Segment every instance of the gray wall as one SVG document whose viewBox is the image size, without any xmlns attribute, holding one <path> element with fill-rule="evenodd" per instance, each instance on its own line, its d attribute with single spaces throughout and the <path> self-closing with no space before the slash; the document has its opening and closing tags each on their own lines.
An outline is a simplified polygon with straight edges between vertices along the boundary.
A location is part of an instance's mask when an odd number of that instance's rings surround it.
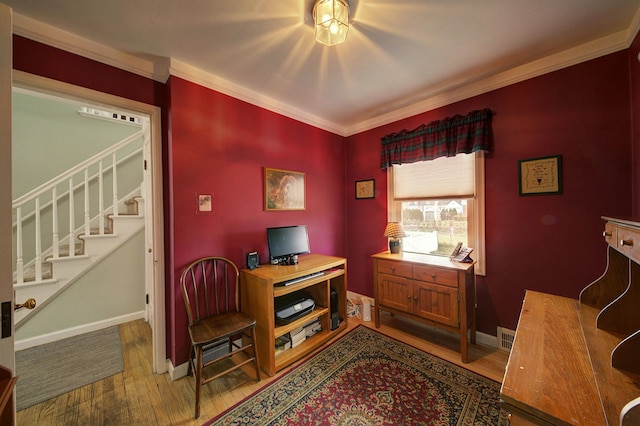
<svg viewBox="0 0 640 426">
<path fill-rule="evenodd" d="M 79 116 L 80 104 L 47 97 L 34 96 L 14 91 L 13 95 L 12 194 L 14 199 L 58 175 L 74 165 L 90 157 L 139 130 L 139 127 Z M 145 303 L 144 232 L 141 231 L 118 250 L 99 263 L 90 271 L 63 291 L 60 295 L 19 325 L 16 331 L 16 340 L 34 337 L 144 311 Z M 140 161 L 129 161 L 124 179 L 119 177 L 119 197 L 125 196 L 133 187 L 132 182 L 139 182 L 142 173 Z M 106 190 L 110 191 L 110 182 L 106 182 Z M 61 229 L 61 239 L 67 231 Z M 43 250 L 48 244 L 43 240 Z"/>
<path fill-rule="evenodd" d="M 144 267 L 144 231 L 142 230 L 120 248 L 107 257 L 40 310 L 36 312 L 16 330 L 16 341 L 47 334 L 66 329 L 143 311 L 145 307 L 145 283 Z"/>
</svg>

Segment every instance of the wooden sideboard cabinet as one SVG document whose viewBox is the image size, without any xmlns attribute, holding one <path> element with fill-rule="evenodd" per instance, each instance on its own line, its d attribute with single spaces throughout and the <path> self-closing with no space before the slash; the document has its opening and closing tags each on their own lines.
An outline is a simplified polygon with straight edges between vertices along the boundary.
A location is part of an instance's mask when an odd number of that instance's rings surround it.
<svg viewBox="0 0 640 426">
<path fill-rule="evenodd" d="M 473 344 L 476 340 L 475 291 L 475 281 L 474 264 L 453 262 L 446 257 L 408 253 L 392 254 L 388 252 L 373 254 L 374 271 L 375 321 L 376 327 L 380 327 L 380 312 L 385 311 L 395 314 L 406 316 L 413 319 L 460 335 L 462 362 L 468 362 L 468 337 Z"/>
<path fill-rule="evenodd" d="M 345 258 L 315 254 L 299 255 L 299 263 L 295 265 L 262 265 L 256 269 L 241 269 L 241 310 L 256 319 L 256 337 L 260 366 L 267 374 L 272 375 L 308 354 L 347 328 L 346 301 L 346 262 Z M 305 316 L 285 325 L 275 325 L 275 305 L 277 298 L 299 291 L 304 291 L 310 294 L 315 302 L 315 309 Z M 317 318 L 320 320 L 322 330 L 295 347 L 276 354 L 275 341 L 280 337 Z M 330 305 L 332 288 L 338 295 L 337 311 L 342 321 L 337 328 L 331 329 L 331 309 Z M 311 277 L 287 286 L 281 285 L 286 281 L 292 280 L 322 271 L 322 275 Z"/>
<path fill-rule="evenodd" d="M 559 425 L 600 425 L 623 426 L 640 425 L 640 263 L 640 222 L 603 217 L 606 221 L 604 237 L 608 243 L 607 252 L 608 257 L 607 268 L 602 276 L 582 290 L 578 300 L 532 291 L 526 292 L 512 348 L 501 389 L 502 408 L 509 411 L 512 425 L 548 424 Z"/>
</svg>

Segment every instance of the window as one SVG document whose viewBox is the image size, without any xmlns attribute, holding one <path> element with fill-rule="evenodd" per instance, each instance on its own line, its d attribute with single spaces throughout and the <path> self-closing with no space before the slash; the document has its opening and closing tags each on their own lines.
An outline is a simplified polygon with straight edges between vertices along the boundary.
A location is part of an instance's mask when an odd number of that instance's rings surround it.
<svg viewBox="0 0 640 426">
<path fill-rule="evenodd" d="M 477 260 L 476 274 L 485 275 L 484 218 L 484 153 L 480 151 L 472 154 L 459 154 L 453 157 L 441 157 L 433 160 L 392 166 L 388 168 L 389 190 L 389 221 L 400 221 L 409 237 L 404 237 L 402 243 L 403 251 L 445 256 L 449 256 L 458 242 L 462 242 L 463 246 L 473 248 L 472 258 Z"/>
</svg>

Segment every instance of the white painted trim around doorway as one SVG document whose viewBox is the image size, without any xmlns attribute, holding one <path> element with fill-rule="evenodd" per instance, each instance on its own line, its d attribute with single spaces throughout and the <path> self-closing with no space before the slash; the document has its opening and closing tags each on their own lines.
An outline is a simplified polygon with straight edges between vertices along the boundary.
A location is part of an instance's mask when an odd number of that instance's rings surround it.
<svg viewBox="0 0 640 426">
<path fill-rule="evenodd" d="M 150 310 L 153 317 L 148 319 L 152 325 L 153 351 L 153 372 L 159 374 L 167 372 L 166 351 L 165 294 L 164 252 L 164 234 L 162 164 L 161 111 L 159 107 L 139 102 L 27 73 L 14 70 L 13 75 L 13 82 L 14 86 L 37 91 L 70 99 L 106 105 L 149 116 L 150 121 L 151 143 L 152 197 L 151 205 L 152 217 L 147 219 L 151 221 L 153 240 L 145 244 L 145 250 L 153 254 L 148 260 L 151 264 L 148 269 L 151 273 L 152 291 L 149 297 L 153 306 Z"/>
</svg>

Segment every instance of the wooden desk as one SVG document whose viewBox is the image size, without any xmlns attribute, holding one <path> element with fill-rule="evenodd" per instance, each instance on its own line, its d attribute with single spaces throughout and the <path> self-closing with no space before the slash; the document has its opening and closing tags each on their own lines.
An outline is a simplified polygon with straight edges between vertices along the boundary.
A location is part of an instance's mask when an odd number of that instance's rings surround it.
<svg viewBox="0 0 640 426">
<path fill-rule="evenodd" d="M 502 407 L 511 413 L 511 424 L 596 425 L 640 425 L 640 289 L 640 266 L 637 261 L 640 250 L 640 223 L 606 218 L 604 237 L 609 244 L 607 269 L 601 277 L 583 289 L 578 300 L 527 290 L 501 390 Z"/>
</svg>

